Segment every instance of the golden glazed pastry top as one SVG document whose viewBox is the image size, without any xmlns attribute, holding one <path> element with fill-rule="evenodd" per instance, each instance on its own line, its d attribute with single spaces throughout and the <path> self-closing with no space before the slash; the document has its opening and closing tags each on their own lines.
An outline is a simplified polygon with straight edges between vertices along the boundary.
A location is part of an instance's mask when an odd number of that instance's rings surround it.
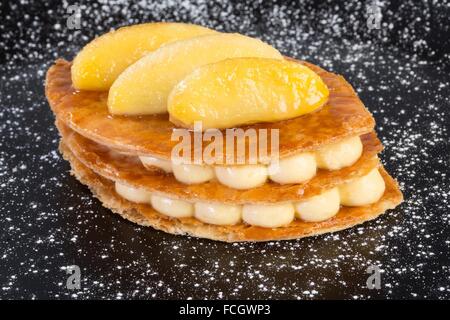
<svg viewBox="0 0 450 320">
<path fill-rule="evenodd" d="M 170 160 L 172 148 L 179 142 L 171 140 L 172 131 L 177 127 L 168 118 L 167 114 L 143 116 L 113 116 L 108 111 L 107 102 L 107 92 L 85 91 L 76 91 L 72 85 L 70 68 L 72 63 L 59 59 L 48 71 L 46 81 L 46 94 L 52 109 L 58 118 L 71 128 L 88 138 L 110 147 L 137 154 L 154 156 Z M 279 129 L 279 153 L 281 159 L 297 153 L 316 149 L 325 144 L 339 141 L 347 137 L 365 134 L 373 130 L 375 124 L 374 120 L 350 85 L 343 77 L 326 71 L 309 63 L 298 61 L 307 66 L 320 76 L 329 89 L 330 95 L 327 104 L 318 111 L 288 120 L 250 125 L 242 128 L 256 128 Z M 227 152 L 224 148 L 222 158 L 227 159 Z"/>
</svg>

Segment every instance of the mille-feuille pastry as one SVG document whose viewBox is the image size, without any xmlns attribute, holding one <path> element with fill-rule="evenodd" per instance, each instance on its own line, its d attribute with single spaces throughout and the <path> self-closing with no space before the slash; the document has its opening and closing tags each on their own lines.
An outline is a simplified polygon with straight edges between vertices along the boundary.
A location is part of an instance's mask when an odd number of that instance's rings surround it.
<svg viewBox="0 0 450 320">
<path fill-rule="evenodd" d="M 104 206 L 134 222 L 175 234 L 183 234 L 223 241 L 261 241 L 299 238 L 344 229 L 375 218 L 403 201 L 397 184 L 382 167 L 376 155 L 383 149 L 374 131 L 375 122 L 345 78 L 305 62 L 283 57 L 276 49 L 258 40 L 236 34 L 225 34 L 194 25 L 170 23 L 157 23 L 126 27 L 102 36 L 88 44 L 71 63 L 60 59 L 48 70 L 46 81 L 46 95 L 56 118 L 56 124 L 61 136 L 60 151 L 70 163 L 73 175 L 82 183 L 87 185 Z M 188 162 L 175 161 L 173 151 L 180 143 L 173 139 L 174 132 L 188 133 L 189 141 L 196 139 L 196 122 L 201 124 L 200 134 L 211 131 L 225 135 L 238 131 L 268 133 L 264 140 L 261 135 L 253 139 L 236 136 L 235 145 L 215 147 L 212 158 L 199 160 L 191 157 L 211 145 L 207 138 L 189 146 Z M 268 156 L 275 148 L 262 144 L 277 139 L 276 158 Z M 255 150 L 259 152 L 239 152 L 239 142 L 244 150 Z"/>
</svg>

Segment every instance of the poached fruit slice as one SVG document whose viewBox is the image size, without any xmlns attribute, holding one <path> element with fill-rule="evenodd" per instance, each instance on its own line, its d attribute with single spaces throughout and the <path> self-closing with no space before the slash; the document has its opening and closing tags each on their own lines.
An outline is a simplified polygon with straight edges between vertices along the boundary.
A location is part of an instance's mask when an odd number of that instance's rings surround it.
<svg viewBox="0 0 450 320">
<path fill-rule="evenodd" d="M 326 85 L 318 75 L 307 67 L 294 61 L 259 58 L 236 58 L 225 60 L 198 68 L 176 85 L 170 94 L 168 101 L 168 110 L 171 121 L 177 125 L 189 128 L 193 127 L 195 121 L 201 121 L 203 129 L 214 128 L 220 129 L 261 122 L 273 122 L 297 117 L 313 111 L 325 104 L 329 95 L 329 91 Z"/>
<path fill-rule="evenodd" d="M 119 29 L 105 34 L 95 39 L 89 43 L 78 53 L 73 62 L 71 73 L 73 85 L 76 89 L 83 90 L 96 90 L 101 91 L 108 90 L 117 77 L 129 66 L 148 53 L 157 49 L 164 44 L 175 41 L 185 39 L 202 35 L 215 33 L 215 31 L 204 27 L 190 24 L 178 23 L 148 23 L 123 27 Z"/>
<path fill-rule="evenodd" d="M 260 57 L 282 59 L 282 55 L 273 47 L 257 39 L 238 34 L 217 33 L 212 35 L 206 35 L 181 41 L 170 43 L 147 55 L 128 68 L 119 76 L 110 89 L 108 97 L 108 106 L 110 113 L 118 115 L 141 115 L 167 112 L 167 98 L 174 86 L 196 68 L 206 64 L 220 61 L 224 59 L 238 57 Z"/>
</svg>

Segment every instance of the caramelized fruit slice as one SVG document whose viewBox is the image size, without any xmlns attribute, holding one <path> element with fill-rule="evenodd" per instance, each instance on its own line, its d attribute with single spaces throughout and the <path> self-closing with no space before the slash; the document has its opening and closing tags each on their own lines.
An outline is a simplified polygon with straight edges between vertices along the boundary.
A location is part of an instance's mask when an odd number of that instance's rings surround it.
<svg viewBox="0 0 450 320">
<path fill-rule="evenodd" d="M 272 122 L 296 117 L 314 111 L 326 102 L 329 94 L 328 88 L 319 76 L 307 67 L 293 61 L 258 58 L 235 58 L 204 66 L 197 69 L 176 85 L 169 96 L 168 109 L 172 123 L 186 127 L 192 127 L 195 121 L 202 121 L 203 129 L 210 128 L 228 128 L 241 125 L 262 122 Z"/>
<path fill-rule="evenodd" d="M 109 91 L 108 102 L 109 111 L 113 114 L 141 115 L 167 112 L 167 97 L 175 85 L 197 67 L 229 58 L 238 57 L 264 57 L 282 59 L 281 54 L 274 48 L 260 40 L 237 34 L 214 34 L 189 39 L 168 44 L 149 54 L 125 70 L 116 80 Z"/>
<path fill-rule="evenodd" d="M 89 43 L 81 50 L 73 61 L 72 70 L 72 79 L 73 85 L 76 89 L 85 90 L 108 90 L 116 78 L 129 66 L 148 53 L 155 50 L 166 43 L 216 32 L 207 28 L 195 25 L 179 23 L 148 23 L 146 24 L 134 25 L 121 28 L 103 35 L 95 39 Z"/>
</svg>

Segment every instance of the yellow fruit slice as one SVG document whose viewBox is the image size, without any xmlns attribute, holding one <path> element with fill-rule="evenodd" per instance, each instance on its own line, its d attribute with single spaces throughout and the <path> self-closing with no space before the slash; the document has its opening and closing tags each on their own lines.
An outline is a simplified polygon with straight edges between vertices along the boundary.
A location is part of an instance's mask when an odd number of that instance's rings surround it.
<svg viewBox="0 0 450 320">
<path fill-rule="evenodd" d="M 203 129 L 212 128 L 228 128 L 251 123 L 279 121 L 296 117 L 314 111 L 326 102 L 329 94 L 327 86 L 318 75 L 304 65 L 292 61 L 258 58 L 236 58 L 225 60 L 198 68 L 176 85 L 169 96 L 168 105 L 168 111 L 173 122 L 184 127 L 192 127 L 195 121 L 202 121 Z"/>
<path fill-rule="evenodd" d="M 128 68 L 119 76 L 110 89 L 108 99 L 109 111 L 113 114 L 141 115 L 167 112 L 167 98 L 173 87 L 193 70 L 197 67 L 229 58 L 238 57 L 262 57 L 282 59 L 281 54 L 274 48 L 260 40 L 237 34 L 230 34 L 219 33 L 211 35 L 207 35 L 176 42 L 166 45 L 144 57 Z"/>
<path fill-rule="evenodd" d="M 194 37 L 201 35 L 215 33 L 215 31 L 207 28 L 191 24 L 177 23 L 148 23 L 124 27 L 100 36 L 89 43 L 81 50 L 73 61 L 72 70 L 72 79 L 73 85 L 76 89 L 85 90 L 108 90 L 117 77 L 129 66 L 148 53 L 157 49 L 163 44 L 183 39 Z"/>
</svg>

